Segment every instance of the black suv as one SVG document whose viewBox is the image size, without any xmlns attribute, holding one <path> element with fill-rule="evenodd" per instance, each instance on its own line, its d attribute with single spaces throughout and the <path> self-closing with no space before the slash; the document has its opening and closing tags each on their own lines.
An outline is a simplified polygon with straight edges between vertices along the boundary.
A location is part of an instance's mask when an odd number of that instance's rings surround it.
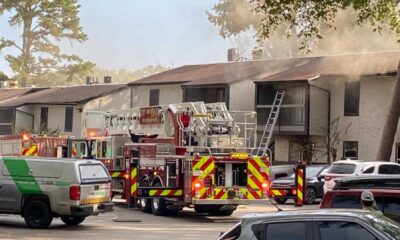
<svg viewBox="0 0 400 240">
<path fill-rule="evenodd" d="M 316 199 L 322 198 L 324 194 L 323 187 L 324 183 L 321 178 L 317 178 L 322 172 L 329 167 L 326 165 L 310 165 L 306 167 L 306 192 L 304 200 L 305 204 L 311 204 L 315 203 Z M 271 183 L 269 195 L 278 203 L 281 204 L 285 203 L 289 199 L 296 199 L 295 179 L 295 174 L 293 174 L 289 177 L 281 178 L 275 180 Z"/>
</svg>

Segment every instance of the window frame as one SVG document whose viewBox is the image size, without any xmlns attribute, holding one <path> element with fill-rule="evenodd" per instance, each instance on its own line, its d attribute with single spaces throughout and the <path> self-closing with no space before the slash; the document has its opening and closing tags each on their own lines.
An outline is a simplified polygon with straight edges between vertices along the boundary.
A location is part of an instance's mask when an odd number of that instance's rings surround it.
<svg viewBox="0 0 400 240">
<path fill-rule="evenodd" d="M 359 116 L 360 104 L 360 81 L 350 81 L 346 80 L 345 82 L 344 97 L 344 116 L 348 116 L 350 117 L 355 116 Z M 352 102 L 353 101 L 355 101 L 357 106 L 355 110 L 356 111 L 349 111 L 352 109 L 349 109 Z M 356 90 L 351 89 L 356 87 Z"/>
<path fill-rule="evenodd" d="M 42 107 L 40 108 L 40 112 L 39 127 L 40 133 L 47 132 L 49 128 L 48 129 L 49 115 L 49 107 Z M 46 110 L 47 114 L 46 115 L 46 121 L 44 124 L 43 118 L 44 114 L 43 110 Z"/>
<path fill-rule="evenodd" d="M 358 141 L 343 141 L 342 144 L 342 153 L 343 159 L 358 159 L 359 155 L 359 150 Z M 346 157 L 345 154 L 345 144 L 353 144 L 355 143 L 356 145 L 356 150 L 357 156 L 355 157 Z"/>
<path fill-rule="evenodd" d="M 312 240 L 313 231 L 312 226 L 313 228 L 313 221 L 311 220 L 298 219 L 294 219 L 292 220 L 280 220 L 274 221 L 262 222 L 255 224 L 254 224 L 249 228 L 251 229 L 253 238 L 259 240 L 265 240 L 267 236 L 267 231 L 268 225 L 274 224 L 278 224 L 297 223 L 305 223 L 306 225 L 306 240 Z M 256 233 L 260 231 L 255 231 L 256 226 L 258 228 L 262 227 L 261 232 L 263 232 L 263 235 L 264 239 L 258 239 L 256 235 Z M 256 229 L 259 230 L 260 230 L 260 229 Z"/>
<path fill-rule="evenodd" d="M 149 92 L 149 106 L 156 106 L 160 105 L 160 89 L 158 88 L 156 89 L 150 89 Z M 153 97 L 151 96 L 155 97 L 156 96 L 156 100 L 151 98 Z M 155 94 L 157 95 L 153 95 L 154 94 Z"/>
<path fill-rule="evenodd" d="M 64 126 L 64 132 L 72 132 L 73 130 L 74 113 L 74 107 L 65 107 L 65 111 Z M 70 122 L 67 122 L 68 119 L 67 114 L 67 113 L 70 109 L 71 116 L 70 118 Z"/>
<path fill-rule="evenodd" d="M 322 239 L 320 234 L 319 227 L 319 223 L 324 222 L 344 222 L 357 224 L 359 225 L 377 239 L 381 239 L 382 237 L 376 231 L 376 230 L 362 222 L 361 220 L 353 219 L 355 220 L 345 219 L 335 218 L 332 218 L 328 219 L 314 219 L 312 224 L 313 235 L 313 239 L 316 240 L 320 240 Z"/>
</svg>

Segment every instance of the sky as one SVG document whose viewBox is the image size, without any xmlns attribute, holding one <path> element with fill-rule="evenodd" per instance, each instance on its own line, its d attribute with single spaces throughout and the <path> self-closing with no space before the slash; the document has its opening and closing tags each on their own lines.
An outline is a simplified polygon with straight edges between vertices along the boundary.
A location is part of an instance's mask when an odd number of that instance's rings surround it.
<svg viewBox="0 0 400 240">
<path fill-rule="evenodd" d="M 170 67 L 177 67 L 183 65 L 226 61 L 226 50 L 233 46 L 232 40 L 224 39 L 218 35 L 218 30 L 207 18 L 206 11 L 211 9 L 218 0 L 115 0 L 78 0 L 81 7 L 80 12 L 81 24 L 84 31 L 88 34 L 89 40 L 83 43 L 66 42 L 62 43 L 62 49 L 68 53 L 74 53 L 86 60 L 93 61 L 99 68 L 116 69 L 126 68 L 124 69 L 134 70 L 147 65 L 160 64 Z M 19 40 L 20 29 L 11 29 L 7 24 L 8 15 L 0 16 L 0 37 Z M 11 76 L 12 72 L 4 58 L 4 54 L 11 51 L 3 51 L 0 55 L 0 70 Z"/>
</svg>

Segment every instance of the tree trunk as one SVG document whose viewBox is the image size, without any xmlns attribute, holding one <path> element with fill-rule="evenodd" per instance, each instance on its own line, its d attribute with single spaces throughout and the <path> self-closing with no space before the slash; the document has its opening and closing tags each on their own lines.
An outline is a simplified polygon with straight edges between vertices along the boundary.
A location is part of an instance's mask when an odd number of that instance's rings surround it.
<svg viewBox="0 0 400 240">
<path fill-rule="evenodd" d="M 397 129 L 399 119 L 400 115 L 400 61 L 399 63 L 397 77 L 394 84 L 392 100 L 390 105 L 389 112 L 386 118 L 386 121 L 384 126 L 381 140 L 379 150 L 377 156 L 377 160 L 391 161 L 390 159 L 392 152 L 393 145 Z"/>
</svg>

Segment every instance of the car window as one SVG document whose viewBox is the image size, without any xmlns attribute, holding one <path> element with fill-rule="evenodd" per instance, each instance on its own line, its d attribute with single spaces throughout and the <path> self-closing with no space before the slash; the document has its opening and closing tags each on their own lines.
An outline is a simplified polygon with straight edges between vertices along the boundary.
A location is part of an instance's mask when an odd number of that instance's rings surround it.
<svg viewBox="0 0 400 240">
<path fill-rule="evenodd" d="M 381 174 L 400 174 L 400 166 L 396 165 L 392 165 L 386 164 L 384 165 L 380 165 L 379 168 L 378 173 Z"/>
<path fill-rule="evenodd" d="M 260 231 L 254 234 L 257 238 L 258 236 L 258 240 L 283 240 L 281 239 L 290 240 L 306 240 L 307 236 L 306 235 L 306 229 L 307 222 L 288 222 L 284 223 L 279 223 L 267 224 L 266 226 L 266 234 L 263 234 L 263 231 L 265 228 L 261 229 L 259 229 Z M 287 230 L 290 229 L 290 231 Z"/>
<path fill-rule="evenodd" d="M 362 172 L 364 174 L 372 174 L 374 171 L 375 167 L 373 166 L 371 167 L 369 167 Z"/>
<path fill-rule="evenodd" d="M 309 166 L 311 167 L 306 167 L 306 177 L 309 178 L 316 177 L 318 174 L 324 167 L 322 166 L 317 166 L 313 167 Z"/>
<path fill-rule="evenodd" d="M 339 221 L 326 221 L 318 223 L 318 227 L 320 236 L 320 240 L 336 240 L 340 239 L 341 240 L 375 240 L 379 239 L 372 234 L 360 225 L 356 223 L 351 222 Z"/>
<path fill-rule="evenodd" d="M 235 240 L 239 238 L 241 234 L 241 223 L 239 222 L 226 233 L 221 236 L 218 240 Z"/>
<path fill-rule="evenodd" d="M 351 196 L 337 195 L 333 198 L 332 203 L 332 208 L 353 208 L 360 209 L 361 207 L 361 200 L 360 196 L 357 195 Z"/>
<path fill-rule="evenodd" d="M 355 172 L 356 166 L 355 164 L 334 164 L 329 168 L 328 173 L 335 174 L 353 174 Z"/>
<path fill-rule="evenodd" d="M 81 177 L 81 181 L 84 182 L 102 181 L 106 181 L 110 180 L 109 176 L 105 168 L 100 164 L 86 164 L 82 165 L 79 165 L 80 173 Z"/>
<path fill-rule="evenodd" d="M 384 207 L 383 209 L 384 215 L 396 221 L 400 222 L 400 198 L 398 197 L 385 197 L 384 200 Z"/>
</svg>

